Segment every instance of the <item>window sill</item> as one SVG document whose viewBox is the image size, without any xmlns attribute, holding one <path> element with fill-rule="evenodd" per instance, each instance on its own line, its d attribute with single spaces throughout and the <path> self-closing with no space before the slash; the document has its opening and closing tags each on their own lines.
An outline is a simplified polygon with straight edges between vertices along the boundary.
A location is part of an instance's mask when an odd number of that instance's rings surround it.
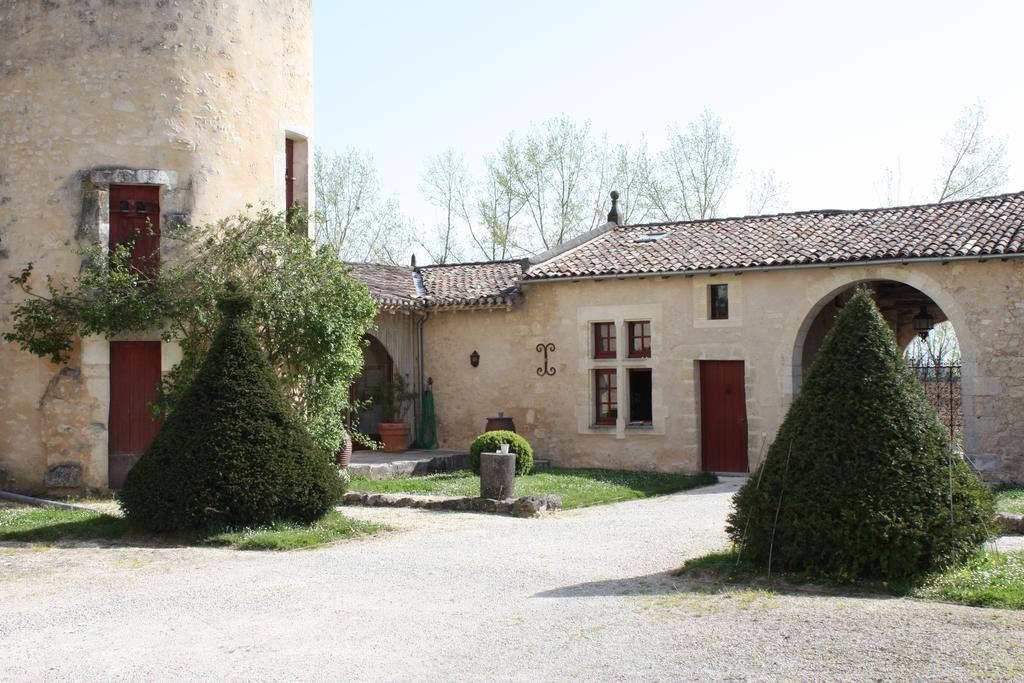
<svg viewBox="0 0 1024 683">
<path fill-rule="evenodd" d="M 626 425 L 625 429 L 628 431 L 653 431 L 654 429 L 653 423 L 643 423 L 633 424 L 631 423 Z"/>
</svg>

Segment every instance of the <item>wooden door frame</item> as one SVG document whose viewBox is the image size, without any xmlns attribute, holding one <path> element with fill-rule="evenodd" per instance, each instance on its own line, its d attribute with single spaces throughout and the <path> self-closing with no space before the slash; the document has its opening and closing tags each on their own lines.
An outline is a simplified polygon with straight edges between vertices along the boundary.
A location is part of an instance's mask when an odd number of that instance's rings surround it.
<svg viewBox="0 0 1024 683">
<path fill-rule="evenodd" d="M 749 433 L 749 417 L 747 409 L 747 365 L 744 359 L 701 359 L 696 362 L 697 382 L 697 394 L 699 403 L 698 418 L 700 461 L 701 470 L 731 474 L 744 474 L 750 472 Z M 706 446 L 706 441 L 710 436 L 705 424 L 706 415 L 705 408 L 705 364 L 716 364 L 717 363 L 739 364 L 742 369 L 740 386 L 742 391 L 742 399 L 741 403 L 743 411 L 742 424 L 744 469 L 731 470 L 723 469 L 708 469 L 708 454 L 709 450 Z"/>
</svg>

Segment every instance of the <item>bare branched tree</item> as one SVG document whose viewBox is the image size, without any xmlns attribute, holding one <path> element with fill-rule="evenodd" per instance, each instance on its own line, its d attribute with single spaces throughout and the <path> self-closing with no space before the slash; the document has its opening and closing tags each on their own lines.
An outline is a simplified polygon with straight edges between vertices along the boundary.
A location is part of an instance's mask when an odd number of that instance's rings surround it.
<svg viewBox="0 0 1024 683">
<path fill-rule="evenodd" d="M 928 335 L 926 339 L 914 338 L 905 351 L 906 357 L 915 367 L 959 364 L 961 360 L 961 352 L 959 343 L 952 324 L 948 321 L 944 321 L 935 325 Z"/>
<path fill-rule="evenodd" d="M 751 178 L 751 182 L 747 194 L 747 215 L 758 215 L 776 213 L 786 210 L 787 206 L 786 197 L 788 187 L 776 178 L 774 170 L 770 170 L 764 173 L 754 174 Z"/>
<path fill-rule="evenodd" d="M 480 225 L 470 226 L 470 236 L 474 246 L 485 260 L 507 259 L 517 253 L 517 220 L 524 207 L 524 203 L 512 184 L 512 180 L 505 162 L 505 154 L 485 159 L 486 173 L 477 195 L 477 211 L 480 221 Z"/>
<path fill-rule="evenodd" d="M 880 206 L 889 207 L 901 205 L 902 199 L 902 172 L 900 164 L 898 162 L 896 168 L 887 167 L 875 187 L 875 191 Z"/>
<path fill-rule="evenodd" d="M 646 143 L 642 141 L 636 149 L 631 149 L 626 145 L 616 145 L 610 154 L 611 180 L 607 188 L 601 187 L 602 193 L 598 202 L 598 211 L 607 211 L 608 203 L 607 194 L 603 190 L 617 190 L 620 196 L 619 205 L 620 222 L 625 225 L 644 223 L 653 218 L 654 210 L 650 201 L 650 193 L 648 189 L 655 171 L 653 163 L 648 153 Z"/>
<path fill-rule="evenodd" d="M 671 128 L 669 148 L 662 153 L 658 171 L 648 188 L 648 195 L 652 206 L 662 219 L 669 221 L 715 218 L 734 177 L 737 155 L 731 139 L 723 129 L 720 118 L 707 108 L 699 117 L 688 125 L 685 131 Z"/>
<path fill-rule="evenodd" d="M 520 139 L 509 138 L 504 145 L 500 160 L 509 180 L 509 187 L 523 206 L 524 225 L 517 246 L 521 251 L 534 252 L 550 249 L 598 225 L 602 220 L 595 199 L 603 193 L 604 175 L 601 166 L 602 156 L 590 133 L 589 123 L 578 124 L 566 118 L 550 119 Z"/>
<path fill-rule="evenodd" d="M 938 202 L 942 202 L 973 198 L 995 193 L 1007 181 L 1008 169 L 1005 159 L 1005 146 L 1003 141 L 986 137 L 984 129 L 986 118 L 983 105 L 980 101 L 965 110 L 944 142 L 947 152 L 943 173 L 937 184 Z"/>
<path fill-rule="evenodd" d="M 318 243 L 329 245 L 346 261 L 371 261 L 391 263 L 404 263 L 411 252 L 412 232 L 410 223 L 404 216 L 396 199 L 383 196 L 372 158 L 353 149 L 349 149 L 340 154 L 328 154 L 316 149 L 314 160 L 314 180 L 316 200 L 316 211 L 314 220 L 315 238 Z"/>
<path fill-rule="evenodd" d="M 421 240 L 421 244 L 437 265 L 461 260 L 463 233 L 472 234 L 472 219 L 469 208 L 471 202 L 472 182 L 462 156 L 450 148 L 429 161 L 420 189 L 427 201 L 439 211 L 434 240 Z"/>
</svg>

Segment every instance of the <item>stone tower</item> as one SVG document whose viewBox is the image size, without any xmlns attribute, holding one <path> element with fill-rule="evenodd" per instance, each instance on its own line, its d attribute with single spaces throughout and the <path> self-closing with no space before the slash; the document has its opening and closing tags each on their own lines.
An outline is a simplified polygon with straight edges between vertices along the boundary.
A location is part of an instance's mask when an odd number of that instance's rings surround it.
<svg viewBox="0 0 1024 683">
<path fill-rule="evenodd" d="M 212 221 L 245 209 L 246 204 L 284 207 L 287 197 L 309 206 L 312 186 L 308 174 L 313 131 L 311 0 L 0 0 L 0 331 L 10 330 L 12 308 L 25 297 L 7 278 L 33 261 L 36 275 L 66 279 L 76 274 L 81 261 L 74 249 L 89 243 L 107 244 L 122 211 L 140 211 L 166 224 L 170 220 Z M 59 367 L 0 340 L 0 488 L 30 492 L 108 488 L 134 461 L 131 445 L 113 443 L 110 421 L 139 418 L 139 395 L 123 396 L 121 378 L 165 372 L 179 359 L 175 344 L 160 344 L 158 334 L 138 334 L 126 339 L 80 339 L 67 366 Z"/>
</svg>

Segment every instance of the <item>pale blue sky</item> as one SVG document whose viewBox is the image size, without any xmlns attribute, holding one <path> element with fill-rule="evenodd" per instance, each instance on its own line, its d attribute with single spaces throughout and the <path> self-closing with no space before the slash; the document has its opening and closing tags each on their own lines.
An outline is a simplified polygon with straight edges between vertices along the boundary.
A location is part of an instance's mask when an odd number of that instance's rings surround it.
<svg viewBox="0 0 1024 683">
<path fill-rule="evenodd" d="M 636 143 L 645 135 L 652 150 L 661 147 L 670 123 L 687 124 L 707 105 L 720 116 L 738 148 L 740 171 L 772 170 L 788 186 L 789 209 L 870 207 L 879 204 L 879 182 L 886 166 L 901 168 L 903 204 L 930 200 L 942 153 L 941 142 L 963 109 L 980 98 L 987 108 L 989 133 L 1006 139 L 1011 178 L 1004 191 L 1024 190 L 1024 51 L 1021 40 L 1023 2 L 684 2 L 667 0 L 467 2 L 346 2 L 314 0 L 316 143 L 328 152 L 352 146 L 373 154 L 384 185 L 414 218 L 430 220 L 417 189 L 428 158 L 450 146 L 463 152 L 475 171 L 482 155 L 493 152 L 507 134 L 560 114 L 587 121 L 614 142 Z M 740 178 L 724 213 L 744 213 L 747 182 Z"/>
</svg>

